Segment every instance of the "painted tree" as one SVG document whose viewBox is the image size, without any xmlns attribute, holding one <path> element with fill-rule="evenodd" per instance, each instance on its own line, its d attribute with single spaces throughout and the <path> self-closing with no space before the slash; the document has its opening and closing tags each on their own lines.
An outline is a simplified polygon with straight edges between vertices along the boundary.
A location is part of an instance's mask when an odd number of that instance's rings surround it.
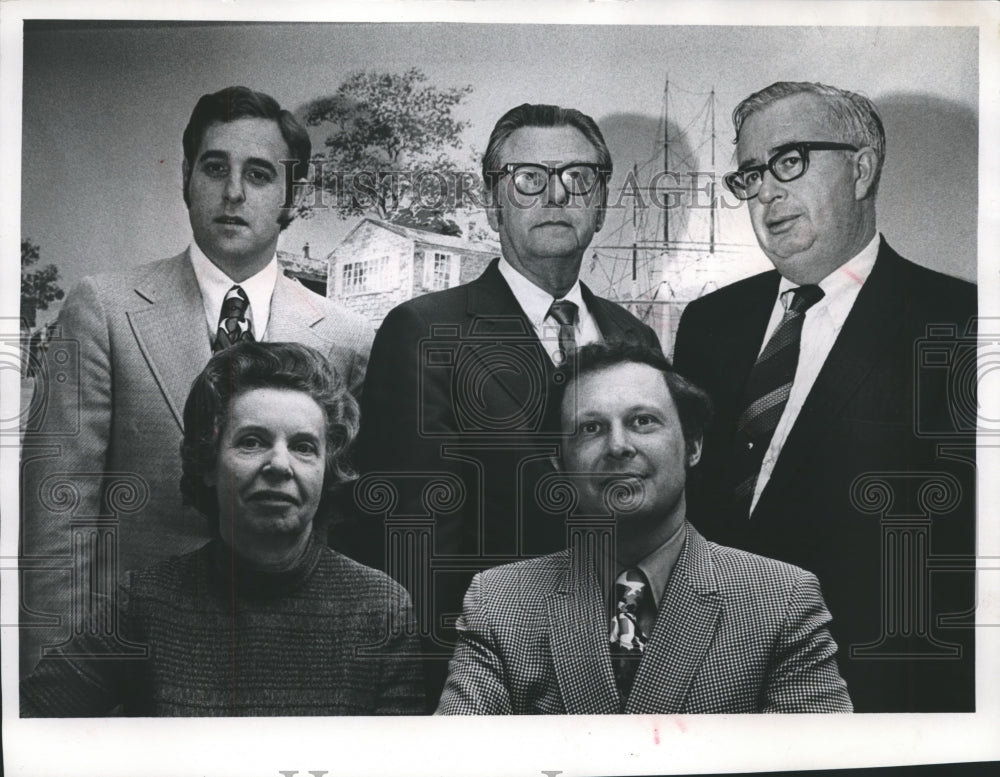
<svg viewBox="0 0 1000 777">
<path fill-rule="evenodd" d="M 21 317 L 23 325 L 30 330 L 37 325 L 37 312 L 47 310 L 52 302 L 63 299 L 64 292 L 57 283 L 59 279 L 59 269 L 53 264 L 33 269 L 40 259 L 40 248 L 28 240 L 21 240 Z"/>
<path fill-rule="evenodd" d="M 470 161 L 463 166 L 459 161 L 463 147 L 461 132 L 469 125 L 452 114 L 472 90 L 471 86 L 441 88 L 428 84 L 427 75 L 414 67 L 401 74 L 369 72 L 358 72 L 349 76 L 333 95 L 312 101 L 305 107 L 304 118 L 308 126 L 330 128 L 324 143 L 326 152 L 315 154 L 324 205 L 332 207 L 343 218 L 371 215 L 390 221 L 397 216 L 407 218 L 421 210 L 449 214 L 468 206 L 468 196 L 478 194 L 478 181 Z"/>
</svg>

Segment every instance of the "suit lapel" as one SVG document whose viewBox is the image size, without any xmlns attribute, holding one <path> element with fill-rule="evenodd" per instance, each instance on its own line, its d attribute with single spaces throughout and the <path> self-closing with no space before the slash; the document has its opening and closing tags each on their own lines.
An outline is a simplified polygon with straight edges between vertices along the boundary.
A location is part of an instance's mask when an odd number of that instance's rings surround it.
<svg viewBox="0 0 1000 777">
<path fill-rule="evenodd" d="M 298 342 L 316 347 L 321 347 L 321 341 L 314 328 L 326 316 L 313 297 L 304 287 L 279 272 L 272 297 L 266 339 L 272 342 Z"/>
<path fill-rule="evenodd" d="M 621 307 L 594 295 L 586 285 L 581 282 L 581 294 L 585 303 L 604 339 L 618 338 L 640 342 L 645 341 L 644 330 L 640 328 L 638 320 Z"/>
<path fill-rule="evenodd" d="M 138 298 L 133 308 L 125 311 L 139 348 L 179 427 L 183 428 L 183 407 L 193 382 L 211 356 L 211 350 L 202 300 L 193 269 L 186 252 L 159 265 L 135 287 Z"/>
<path fill-rule="evenodd" d="M 722 604 L 717 589 L 714 569 L 709 553 L 708 543 L 688 524 L 685 546 L 664 592 L 655 627 L 637 672 L 632 690 L 625 709 L 625 713 L 684 713 L 685 699 L 697 671 L 702 664 L 716 632 Z"/>
<path fill-rule="evenodd" d="M 860 292 L 809 394 L 783 447 L 772 475 L 758 503 L 758 509 L 775 482 L 787 481 L 808 458 L 808 452 L 817 448 L 828 431 L 833 428 L 839 414 L 865 378 L 878 364 L 885 348 L 896 339 L 903 320 L 902 310 L 904 302 L 900 289 L 899 268 L 902 261 L 883 240 L 876 263 Z"/>
<path fill-rule="evenodd" d="M 734 399 L 741 403 L 747 381 L 763 345 L 763 340 L 776 298 L 780 277 L 776 270 L 750 278 L 746 293 L 733 300 L 729 314 L 730 325 L 726 327 L 717 344 L 713 344 L 719 355 L 718 361 L 727 365 L 727 370 L 731 370 Z"/>
<path fill-rule="evenodd" d="M 463 344 L 468 344 L 467 357 L 477 359 L 485 375 L 514 401 L 510 409 L 514 418 L 527 408 L 535 408 L 537 399 L 547 395 L 555 369 L 531 325 L 498 268 L 498 260 L 494 260 L 483 274 L 468 286 L 467 314 L 469 318 L 469 326 L 463 338 Z M 507 346 L 502 365 L 497 359 L 493 347 L 500 338 Z M 491 408 L 491 415 L 500 415 L 501 408 Z M 475 345 L 477 339 L 483 339 L 482 347 Z M 512 352 L 509 346 L 514 346 L 518 349 Z"/>
<path fill-rule="evenodd" d="M 570 563 L 559 589 L 548 596 L 546 603 L 555 673 L 567 714 L 615 714 L 619 712 L 619 696 L 612 671 L 605 609 L 596 576 L 590 565 L 574 559 Z"/>
</svg>

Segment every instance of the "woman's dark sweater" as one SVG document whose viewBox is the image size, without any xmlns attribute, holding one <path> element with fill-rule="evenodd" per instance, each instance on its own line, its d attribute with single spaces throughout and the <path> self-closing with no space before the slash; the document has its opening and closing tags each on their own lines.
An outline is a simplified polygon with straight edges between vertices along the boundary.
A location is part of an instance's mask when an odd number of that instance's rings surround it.
<svg viewBox="0 0 1000 777">
<path fill-rule="evenodd" d="M 122 641 L 108 635 L 85 637 L 87 657 L 58 655 L 45 657 L 21 685 L 21 717 L 75 717 L 120 714 L 138 716 L 397 715 L 421 713 L 424 707 L 417 639 L 410 600 L 405 590 L 387 576 L 331 550 L 312 537 L 300 563 L 291 570 L 273 574 L 245 566 L 218 539 L 191 553 L 130 574 L 118 591 Z M 146 646 L 148 655 L 136 657 L 136 646 Z"/>
</svg>

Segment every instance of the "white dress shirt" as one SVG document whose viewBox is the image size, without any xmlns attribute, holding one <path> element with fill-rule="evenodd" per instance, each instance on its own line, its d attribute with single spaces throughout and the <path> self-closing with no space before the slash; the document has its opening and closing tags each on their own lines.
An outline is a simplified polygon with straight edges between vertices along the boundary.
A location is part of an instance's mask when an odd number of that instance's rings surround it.
<svg viewBox="0 0 1000 777">
<path fill-rule="evenodd" d="M 877 231 L 874 238 L 854 257 L 818 283 L 825 296 L 806 311 L 801 334 L 798 364 L 788 400 L 763 458 L 750 509 L 752 513 L 772 473 L 780 452 L 823 365 L 862 287 L 869 275 L 877 257 L 880 236 Z M 779 284 L 778 293 L 761 347 L 761 352 L 780 322 L 785 311 L 781 294 L 800 285 L 782 277 Z"/>
<path fill-rule="evenodd" d="M 192 241 L 189 254 L 202 298 L 210 339 L 213 343 L 218 330 L 220 313 L 226 293 L 231 289 L 235 282 L 221 270 L 201 251 L 196 242 Z M 271 300 L 278 274 L 278 265 L 276 254 L 261 271 L 238 284 L 248 296 L 249 304 L 247 319 L 252 323 L 254 338 L 258 341 L 265 340 L 269 316 Z"/>
<path fill-rule="evenodd" d="M 499 261 L 499 270 L 506 281 L 519 305 L 531 324 L 554 364 L 559 365 L 560 351 L 558 338 L 559 324 L 548 313 L 550 306 L 556 299 L 548 292 L 540 288 L 515 269 L 505 258 L 501 257 Z M 579 278 L 565 296 L 558 299 L 574 302 L 578 309 L 578 318 L 575 330 L 576 346 L 602 341 L 602 336 L 594 318 L 583 300 Z"/>
</svg>

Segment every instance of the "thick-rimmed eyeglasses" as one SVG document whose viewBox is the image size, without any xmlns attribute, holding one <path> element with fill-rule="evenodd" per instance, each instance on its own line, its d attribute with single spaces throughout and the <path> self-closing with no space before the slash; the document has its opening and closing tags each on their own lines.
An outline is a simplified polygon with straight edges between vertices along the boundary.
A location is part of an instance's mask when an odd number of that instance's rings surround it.
<svg viewBox="0 0 1000 777">
<path fill-rule="evenodd" d="M 809 166 L 809 155 L 811 151 L 834 150 L 859 151 L 856 146 L 844 143 L 816 141 L 801 141 L 782 145 L 777 148 L 774 155 L 764 164 L 746 167 L 737 171 L 726 174 L 723 179 L 727 187 L 739 199 L 748 200 L 757 196 L 762 185 L 764 172 L 769 170 L 776 180 L 785 183 L 798 179 L 805 174 Z"/>
<path fill-rule="evenodd" d="M 560 167 L 554 167 L 533 163 L 510 163 L 503 166 L 495 175 L 509 175 L 518 193 L 528 196 L 540 194 L 545 190 L 552 176 L 558 176 L 567 193 L 571 195 L 581 195 L 590 193 L 607 172 L 595 163 L 574 163 Z"/>
</svg>

